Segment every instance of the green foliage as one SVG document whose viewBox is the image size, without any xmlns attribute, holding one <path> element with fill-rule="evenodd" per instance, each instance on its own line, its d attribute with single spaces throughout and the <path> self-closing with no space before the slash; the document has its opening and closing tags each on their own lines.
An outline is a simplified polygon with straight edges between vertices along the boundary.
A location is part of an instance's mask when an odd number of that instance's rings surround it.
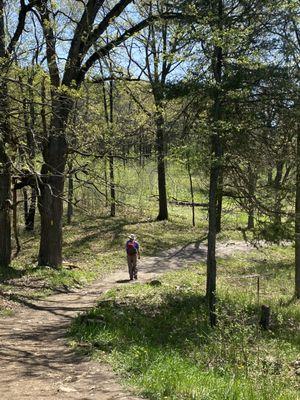
<svg viewBox="0 0 300 400">
<path fill-rule="evenodd" d="M 282 241 L 292 241 L 294 237 L 294 229 L 293 222 L 291 221 L 280 222 L 276 221 L 259 221 L 254 231 L 254 236 L 259 240 L 264 240 L 271 243 L 279 243 Z"/>
<path fill-rule="evenodd" d="M 237 254 L 232 258 L 226 258 L 220 261 L 220 293 L 218 305 L 218 327 L 213 331 L 208 324 L 206 300 L 203 296 L 205 283 L 204 265 L 180 272 L 166 274 L 161 280 L 163 285 L 154 287 L 148 284 L 138 284 L 111 290 L 101 298 L 97 307 L 87 314 L 80 315 L 71 326 L 70 335 L 73 345 L 87 349 L 89 353 L 109 361 L 139 393 L 151 399 L 191 399 L 200 400 L 207 399 L 284 400 L 297 399 L 299 382 L 292 363 L 299 358 L 299 330 L 300 324 L 299 303 L 287 300 L 291 298 L 291 249 L 287 248 L 283 251 L 273 246 L 266 260 L 266 252 L 257 251 L 246 254 Z M 270 305 L 272 311 L 271 330 L 265 333 L 258 328 L 259 308 L 257 302 L 255 281 L 243 276 L 259 272 L 267 277 L 263 284 L 260 300 Z M 276 254 L 278 266 L 272 263 Z"/>
</svg>

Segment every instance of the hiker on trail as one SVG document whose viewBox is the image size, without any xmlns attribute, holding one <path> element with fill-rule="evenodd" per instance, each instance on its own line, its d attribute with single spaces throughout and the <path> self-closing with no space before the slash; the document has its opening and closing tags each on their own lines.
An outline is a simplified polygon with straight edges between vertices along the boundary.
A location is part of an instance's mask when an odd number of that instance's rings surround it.
<svg viewBox="0 0 300 400">
<path fill-rule="evenodd" d="M 136 239 L 135 235 L 131 234 L 129 237 L 129 239 L 126 243 L 126 250 L 127 256 L 128 268 L 130 280 L 137 279 L 137 259 L 140 259 L 140 248 L 139 244 L 136 240 Z"/>
</svg>

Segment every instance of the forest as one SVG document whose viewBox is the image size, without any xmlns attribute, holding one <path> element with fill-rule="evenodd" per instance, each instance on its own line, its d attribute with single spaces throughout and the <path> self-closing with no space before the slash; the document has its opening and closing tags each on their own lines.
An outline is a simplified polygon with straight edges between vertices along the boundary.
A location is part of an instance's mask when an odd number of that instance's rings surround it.
<svg viewBox="0 0 300 400">
<path fill-rule="evenodd" d="M 300 400 L 300 104 L 299 97 L 300 59 L 300 3 L 296 0 L 16 0 L 0 0 L 0 358 L 0 399 L 5 400 L 40 399 L 217 400 Z M 137 246 L 133 254 L 127 249 L 131 240 Z"/>
</svg>

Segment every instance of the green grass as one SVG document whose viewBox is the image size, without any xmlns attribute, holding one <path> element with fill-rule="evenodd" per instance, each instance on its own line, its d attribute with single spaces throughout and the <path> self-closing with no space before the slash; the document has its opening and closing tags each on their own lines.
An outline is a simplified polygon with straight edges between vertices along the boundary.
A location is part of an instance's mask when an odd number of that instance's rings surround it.
<svg viewBox="0 0 300 400">
<path fill-rule="evenodd" d="M 0 270 L 0 289 L 3 298 L 7 301 L 21 303 L 46 296 L 57 290 L 65 290 L 70 287 L 83 285 L 125 266 L 126 262 L 124 248 L 128 235 L 134 232 L 139 238 L 142 248 L 143 255 L 154 255 L 160 251 L 195 241 L 199 238 L 199 228 L 191 228 L 184 212 L 179 214 L 176 210 L 170 209 L 171 220 L 166 222 L 156 222 L 145 213 L 141 213 L 136 210 L 122 207 L 117 217 L 113 218 L 106 216 L 107 210 L 101 209 L 99 213 L 92 216 L 82 215 L 77 215 L 70 226 L 64 226 L 64 239 L 63 250 L 64 262 L 61 268 L 55 269 L 37 266 L 38 242 L 38 233 L 31 235 L 25 232 L 21 233 L 22 250 L 9 269 Z M 4 303 L 0 301 L 0 309 L 2 314 L 10 312 Z"/>
<path fill-rule="evenodd" d="M 300 358 L 300 327 L 299 302 L 292 301 L 292 267 L 290 261 L 292 248 L 280 249 L 275 246 L 267 251 L 256 251 L 220 260 L 219 279 L 218 328 L 211 329 L 207 320 L 207 308 L 204 296 L 205 280 L 203 264 L 180 272 L 166 274 L 162 279 L 162 285 L 157 287 L 139 284 L 112 290 L 102 297 L 98 306 L 86 315 L 79 316 L 74 322 L 70 331 L 70 339 L 75 347 L 87 349 L 89 354 L 108 361 L 138 393 L 154 400 L 171 399 L 219 400 L 223 399 L 238 400 L 298 400 L 300 383 L 291 364 Z M 265 333 L 258 328 L 259 308 L 255 285 L 252 278 L 244 278 L 248 274 L 263 273 L 259 302 L 270 305 L 272 313 L 271 329 Z"/>
</svg>

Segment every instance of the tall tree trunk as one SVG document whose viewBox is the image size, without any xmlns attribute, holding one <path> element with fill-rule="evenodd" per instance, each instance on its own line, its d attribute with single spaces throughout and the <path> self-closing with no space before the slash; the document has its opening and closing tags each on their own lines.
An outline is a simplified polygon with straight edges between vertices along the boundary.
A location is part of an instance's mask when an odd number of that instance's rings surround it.
<svg viewBox="0 0 300 400">
<path fill-rule="evenodd" d="M 223 178 L 224 180 L 223 173 L 223 169 L 221 164 L 220 167 L 218 182 L 217 202 L 217 208 L 216 225 L 217 233 L 220 233 L 221 231 L 222 216 L 223 196 Z M 221 144 L 220 142 L 220 146 L 222 146 Z"/>
<path fill-rule="evenodd" d="M 27 98 L 22 79 L 20 76 L 19 80 L 21 91 L 23 98 L 23 114 L 25 130 L 26 134 L 27 150 L 22 152 L 22 156 L 26 158 L 26 152 L 30 161 L 30 166 L 33 170 L 33 164 L 36 152 L 35 149 L 36 146 L 34 134 L 35 124 L 36 120 L 35 115 L 34 103 L 33 82 L 33 73 L 29 71 L 30 75 L 28 79 L 28 93 L 29 97 L 28 101 Z M 30 205 L 28 210 L 28 196 L 27 199 L 27 212 L 25 212 L 25 229 L 28 231 L 33 231 L 34 227 L 35 214 L 36 210 L 36 192 L 35 188 L 31 188 Z M 28 103 L 29 105 L 29 111 L 28 108 Z"/>
<path fill-rule="evenodd" d="M 215 326 L 217 321 L 216 314 L 216 284 L 217 274 L 216 251 L 217 221 L 217 206 L 218 184 L 220 170 L 221 148 L 219 135 L 217 133 L 211 137 L 212 145 L 212 158 L 210 172 L 209 202 L 209 207 L 208 211 L 209 215 L 208 248 L 207 253 L 207 275 L 206 294 L 209 306 L 209 313 L 211 326 Z M 215 103 L 215 112 L 219 107 L 219 102 L 216 98 Z"/>
<path fill-rule="evenodd" d="M 295 210 L 295 294 L 296 298 L 300 299 L 300 124 L 298 124 L 297 129 L 297 143 L 296 166 L 296 189 Z"/>
<path fill-rule="evenodd" d="M 109 159 L 110 183 L 110 193 L 111 209 L 110 213 L 111 217 L 115 217 L 116 213 L 116 196 L 115 187 L 114 166 L 114 158 L 112 153 L 110 150 Z M 110 106 L 109 108 L 110 110 L 109 119 L 111 129 L 113 127 L 114 119 L 114 82 L 111 80 L 109 84 L 109 101 Z M 110 69 L 112 72 L 112 65 L 110 65 Z"/>
<path fill-rule="evenodd" d="M 70 163 L 68 163 L 69 174 L 68 179 L 68 195 L 67 214 L 67 223 L 71 225 L 73 213 L 74 189 L 74 180 L 72 170 L 73 166 L 71 161 Z"/>
<path fill-rule="evenodd" d="M 115 187 L 114 168 L 114 158 L 112 154 L 110 154 L 109 157 L 109 162 L 110 182 L 110 215 L 111 217 L 115 217 L 116 213 L 116 200 Z"/>
<path fill-rule="evenodd" d="M 41 112 L 40 110 L 42 125 L 42 132 L 41 136 L 43 139 L 43 143 L 45 143 L 47 139 L 48 133 L 47 123 L 46 112 L 46 101 L 47 103 L 46 94 L 46 86 L 45 82 L 46 78 L 44 76 L 41 81 Z"/>
<path fill-rule="evenodd" d="M 26 219 L 25 220 L 25 229 L 28 231 L 33 231 L 34 229 L 34 225 L 36 209 L 36 203 L 37 197 L 36 190 L 35 188 L 31 188 L 31 193 L 30 204 Z"/>
<path fill-rule="evenodd" d="M 13 228 L 16 245 L 16 251 L 15 255 L 16 257 L 19 253 L 21 249 L 19 238 L 18 222 L 17 211 L 17 203 L 18 205 L 17 196 L 17 190 L 15 186 L 15 182 L 13 179 Z"/>
<path fill-rule="evenodd" d="M 168 220 L 168 210 L 167 197 L 166 184 L 165 151 L 164 124 L 164 118 L 162 112 L 162 103 L 159 99 L 156 103 L 156 138 L 157 160 L 158 186 L 159 202 L 159 212 L 157 218 L 158 221 L 164 220 Z"/>
<path fill-rule="evenodd" d="M 23 201 L 24 217 L 24 221 L 28 220 L 27 219 L 28 213 L 29 212 L 28 197 L 27 189 L 25 186 L 23 189 Z"/>
<path fill-rule="evenodd" d="M 191 170 L 190 166 L 190 162 L 189 159 L 187 163 L 187 167 L 189 178 L 190 186 L 190 190 L 192 205 L 192 224 L 194 228 L 195 226 L 195 208 L 194 193 L 193 182 Z"/>
<path fill-rule="evenodd" d="M 11 213 L 11 169 L 10 162 L 6 154 L 4 144 L 0 137 L 0 267 L 6 268 L 10 266 L 11 260 Z M 0 101 L 1 104 L 1 98 Z"/>
<path fill-rule="evenodd" d="M 252 169 L 250 164 L 248 167 L 249 191 L 249 196 L 248 203 L 249 201 L 248 212 L 248 218 L 247 229 L 254 229 L 254 199 L 256 187 L 257 178 L 256 174 L 255 174 Z"/>
<path fill-rule="evenodd" d="M 0 79 L 0 267 L 7 268 L 11 262 L 11 181 L 11 163 L 6 151 L 6 146 L 10 141 L 10 128 L 8 118 L 9 113 L 8 106 L 8 88 L 5 80 L 6 64 L 8 62 L 5 44 L 4 5 L 4 1 L 0 0 L 0 54 L 1 66 L 0 71 L 1 75 Z"/>
<path fill-rule="evenodd" d="M 283 172 L 284 163 L 283 161 L 279 161 L 276 165 L 276 174 L 274 180 L 275 199 L 274 210 L 275 214 L 274 218 L 274 222 L 277 224 L 281 224 L 281 207 L 282 209 L 281 200 L 281 187 Z"/>
<path fill-rule="evenodd" d="M 67 154 L 67 143 L 65 133 L 66 125 L 70 111 L 72 108 L 72 101 L 66 96 L 58 96 L 58 98 L 52 100 L 53 104 L 53 113 L 51 127 L 52 128 L 46 145 L 43 151 L 44 163 L 41 170 L 42 182 L 40 189 L 39 204 L 39 209 L 41 217 L 41 233 L 39 255 L 38 261 L 39 265 L 46 265 L 54 267 L 59 267 L 62 262 L 62 226 L 63 204 L 64 176 Z"/>
<path fill-rule="evenodd" d="M 212 122 L 211 149 L 212 158 L 211 162 L 210 173 L 209 202 L 209 226 L 208 239 L 207 262 L 207 275 L 206 294 L 208 301 L 210 322 L 211 326 L 215 326 L 217 322 L 216 309 L 216 286 L 217 274 L 216 251 L 217 221 L 217 198 L 219 191 L 219 184 L 221 168 L 222 154 L 222 148 L 220 131 L 221 111 L 221 98 L 220 87 L 222 80 L 222 70 L 223 52 L 221 47 L 215 46 L 212 66 L 215 82 L 215 86 L 211 116 Z M 223 0 L 218 0 L 218 25 L 219 35 L 222 29 L 223 7 Z"/>
<path fill-rule="evenodd" d="M 105 155 L 103 161 L 104 175 L 105 191 L 105 207 L 108 207 L 108 185 L 107 168 L 107 159 Z"/>
<path fill-rule="evenodd" d="M 109 83 L 109 109 L 108 107 L 107 94 L 105 85 L 104 80 L 102 86 L 103 96 L 103 100 L 104 112 L 107 125 L 110 130 L 113 126 L 114 118 L 114 84 L 112 80 Z M 110 184 L 109 182 L 110 190 L 110 216 L 115 218 L 116 212 L 116 193 L 115 188 L 114 165 L 114 158 L 111 150 L 110 149 L 108 158 L 109 164 L 109 170 Z M 106 158 L 104 158 L 104 165 L 105 169 L 104 172 L 105 176 L 106 192 L 105 190 L 106 196 L 106 204 L 108 196 L 107 189 L 107 179 L 106 162 Z M 112 76 L 112 66 L 110 63 L 110 72 Z M 100 69 L 103 75 L 102 67 L 100 63 Z"/>
</svg>

